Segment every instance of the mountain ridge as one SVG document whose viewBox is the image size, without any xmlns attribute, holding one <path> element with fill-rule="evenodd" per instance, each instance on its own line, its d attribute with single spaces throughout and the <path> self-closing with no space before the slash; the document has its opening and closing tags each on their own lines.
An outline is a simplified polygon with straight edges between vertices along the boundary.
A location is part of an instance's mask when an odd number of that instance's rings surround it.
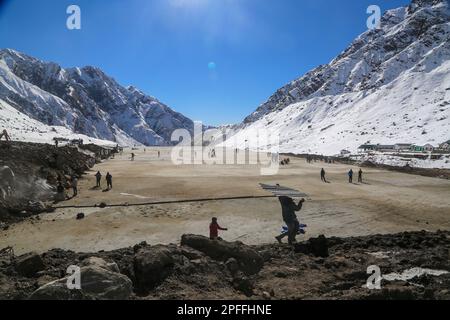
<svg viewBox="0 0 450 320">
<path fill-rule="evenodd" d="M 170 145 L 171 132 L 176 129 L 182 128 L 193 131 L 193 121 L 181 114 L 173 110 L 155 98 L 147 95 L 133 86 L 123 87 L 113 78 L 107 75 L 99 68 L 91 66 L 68 68 L 63 68 L 56 63 L 43 61 L 11 49 L 2 49 L 0 53 L 0 97 L 21 112 L 47 125 L 54 126 L 64 126 L 78 133 L 101 139 L 114 141 L 119 143 L 153 145 Z"/>
<path fill-rule="evenodd" d="M 355 39 L 347 48 L 328 64 L 316 68 L 279 89 L 240 124 L 235 127 L 237 134 L 225 145 L 230 145 L 232 140 L 241 141 L 241 149 L 246 147 L 244 143 L 256 130 L 267 130 L 271 136 L 277 132 L 280 136 L 280 148 L 282 152 L 334 154 L 345 148 L 355 153 L 359 145 L 370 142 L 376 143 L 414 142 L 435 144 L 448 140 L 450 128 L 450 88 L 450 12 L 448 0 L 414 0 L 409 6 L 390 10 L 383 15 L 380 29 L 366 31 Z"/>
<path fill-rule="evenodd" d="M 373 57 L 374 59 L 363 61 L 357 61 L 362 63 L 360 69 L 367 77 L 371 70 L 381 67 L 383 62 L 387 62 L 392 56 L 392 50 L 396 54 L 413 42 L 412 39 L 403 39 L 399 36 L 395 37 L 389 33 L 395 32 L 394 27 L 399 25 L 405 18 L 414 16 L 412 23 L 412 28 L 417 24 L 424 24 L 414 30 L 418 32 L 417 37 L 427 31 L 433 26 L 438 24 L 437 20 L 442 19 L 441 23 L 448 22 L 449 9 L 447 0 L 413 0 L 409 6 L 388 10 L 382 17 L 380 30 L 368 30 L 359 36 L 342 52 L 334 59 L 329 64 L 321 65 L 277 90 L 266 102 L 260 105 L 256 111 L 244 119 L 243 123 L 247 124 L 259 119 L 269 111 L 275 110 L 317 95 L 326 95 L 331 93 L 336 94 L 336 91 L 330 92 L 330 87 L 333 80 L 342 88 L 331 88 L 332 89 L 338 89 L 339 93 L 351 92 L 351 89 L 361 89 L 355 86 L 371 85 L 373 89 L 376 84 L 369 82 L 374 79 L 367 78 L 365 79 L 352 79 L 359 82 L 343 83 L 335 80 L 341 80 L 345 79 L 345 75 L 339 75 L 339 71 L 349 76 L 348 70 L 341 70 L 342 61 L 357 53 L 367 45 L 369 50 L 375 46 L 380 44 L 375 41 L 385 32 L 387 36 L 383 45 L 386 51 L 385 60 L 379 61 L 375 58 L 384 58 L 382 57 Z M 331 70 L 334 66 L 336 70 L 334 79 L 329 79 Z M 446 6 L 445 10 L 430 10 L 431 7 L 442 6 Z M 369 70 L 361 70 L 365 68 L 372 68 Z M 435 17 L 429 20 L 430 15 Z M 374 42 L 371 46 L 370 42 Z"/>
</svg>

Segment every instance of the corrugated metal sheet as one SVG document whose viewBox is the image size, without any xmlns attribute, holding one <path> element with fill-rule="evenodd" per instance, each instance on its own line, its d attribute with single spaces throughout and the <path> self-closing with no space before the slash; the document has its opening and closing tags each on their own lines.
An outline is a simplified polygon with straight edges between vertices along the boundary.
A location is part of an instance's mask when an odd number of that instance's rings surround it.
<svg viewBox="0 0 450 320">
<path fill-rule="evenodd" d="M 260 184 L 260 185 L 263 189 L 268 191 L 274 194 L 276 197 L 285 196 L 293 198 L 307 197 L 308 195 L 307 194 L 297 190 L 291 188 L 285 187 L 278 185 L 274 185 Z"/>
</svg>

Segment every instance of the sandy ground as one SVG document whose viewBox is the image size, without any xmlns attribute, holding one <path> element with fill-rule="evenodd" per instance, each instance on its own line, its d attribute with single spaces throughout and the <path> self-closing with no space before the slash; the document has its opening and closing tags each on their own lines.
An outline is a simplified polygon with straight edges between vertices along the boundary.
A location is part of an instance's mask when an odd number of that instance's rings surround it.
<svg viewBox="0 0 450 320">
<path fill-rule="evenodd" d="M 130 161 L 131 150 L 126 150 L 123 155 L 99 164 L 79 182 L 79 196 L 59 205 L 94 205 L 103 202 L 110 204 L 136 204 L 157 201 L 224 197 L 270 195 L 259 188 L 259 183 L 279 184 L 301 190 L 309 195 L 303 209 L 299 214 L 301 222 L 308 225 L 306 238 L 321 235 L 342 237 L 392 233 L 404 231 L 450 229 L 450 181 L 366 168 L 363 184 L 348 184 L 347 175 L 350 165 L 316 163 L 308 164 L 302 159 L 292 159 L 290 166 L 280 168 L 279 174 L 272 176 L 262 176 L 259 166 L 253 165 L 191 165 L 175 166 L 171 161 L 171 150 L 166 148 L 149 148 L 136 151 L 136 161 Z M 17 254 L 33 251 L 43 252 L 53 248 L 90 252 L 115 249 L 130 246 L 143 241 L 153 244 L 178 243 L 182 234 L 188 233 L 208 235 L 208 228 L 211 217 L 217 216 L 221 225 L 230 229 L 221 236 L 226 240 L 239 240 L 248 244 L 272 243 L 282 225 L 280 206 L 276 198 L 200 202 L 146 206 L 126 206 L 113 208 L 59 209 L 52 213 L 40 215 L 40 220 L 30 219 L 12 226 L 8 230 L 0 232 L 0 247 L 13 246 Z M 108 171 L 114 176 L 113 189 L 107 193 L 94 188 L 97 169 L 105 176 Z M 331 183 L 321 183 L 320 170 L 323 166 Z M 85 213 L 86 219 L 77 221 L 74 216 L 81 212 Z M 360 169 L 353 166 L 355 173 Z M 103 179 L 102 187 L 107 186 Z"/>
</svg>

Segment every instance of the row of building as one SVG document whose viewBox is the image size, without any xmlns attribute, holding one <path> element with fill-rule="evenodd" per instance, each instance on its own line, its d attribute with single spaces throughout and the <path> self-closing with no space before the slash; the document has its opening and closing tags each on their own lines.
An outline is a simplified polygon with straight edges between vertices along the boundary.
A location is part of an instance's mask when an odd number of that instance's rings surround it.
<svg viewBox="0 0 450 320">
<path fill-rule="evenodd" d="M 422 145 L 417 145 L 410 143 L 400 143 L 392 145 L 383 145 L 379 144 L 375 145 L 371 144 L 366 144 L 362 145 L 358 148 L 358 152 L 369 152 L 373 151 L 378 152 L 415 152 L 419 153 L 440 152 L 444 153 L 446 152 L 450 152 L 450 139 L 436 147 L 430 144 Z"/>
</svg>

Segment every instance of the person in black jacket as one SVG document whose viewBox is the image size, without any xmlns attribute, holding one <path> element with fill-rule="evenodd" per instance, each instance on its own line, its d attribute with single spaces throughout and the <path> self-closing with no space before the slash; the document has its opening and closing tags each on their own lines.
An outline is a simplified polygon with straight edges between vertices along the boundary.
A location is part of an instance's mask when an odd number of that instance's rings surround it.
<svg viewBox="0 0 450 320">
<path fill-rule="evenodd" d="M 98 171 L 95 176 L 96 178 L 96 187 L 99 188 L 101 187 L 101 183 L 102 173 L 101 175 L 100 171 Z"/>
<path fill-rule="evenodd" d="M 107 188 L 107 190 L 111 190 L 113 188 L 112 183 L 112 179 L 113 179 L 112 175 L 108 172 L 106 176 Z"/>
<path fill-rule="evenodd" d="M 288 243 L 291 245 L 296 242 L 296 236 L 298 232 L 300 225 L 297 216 L 295 212 L 301 211 L 305 199 L 300 200 L 297 206 L 293 199 L 289 197 L 285 196 L 281 196 L 279 199 L 282 209 L 282 214 L 283 220 L 286 224 L 288 228 L 288 231 L 276 237 L 277 241 L 281 244 L 281 240 L 288 235 Z"/>
<path fill-rule="evenodd" d="M 321 178 L 322 182 L 327 182 L 326 177 L 326 173 L 324 169 L 322 167 L 321 172 Z"/>
</svg>

